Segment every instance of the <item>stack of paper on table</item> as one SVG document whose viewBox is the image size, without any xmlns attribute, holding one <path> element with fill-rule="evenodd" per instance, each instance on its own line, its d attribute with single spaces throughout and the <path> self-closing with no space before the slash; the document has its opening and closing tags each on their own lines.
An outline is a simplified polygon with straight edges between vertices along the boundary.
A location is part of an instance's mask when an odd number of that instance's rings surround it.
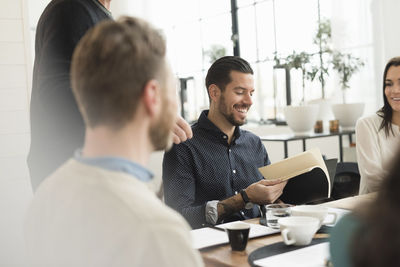
<svg viewBox="0 0 400 267">
<path fill-rule="evenodd" d="M 206 227 L 198 229 L 191 231 L 192 242 L 194 249 L 200 249 L 216 245 L 229 243 L 228 237 L 226 232 L 211 228 Z M 254 224 L 249 223 L 250 227 L 249 238 L 253 238 L 273 234 L 281 232 L 279 229 L 273 229 L 262 225 Z M 217 225 L 218 228 L 225 229 L 230 223 L 223 224 Z"/>
<path fill-rule="evenodd" d="M 330 258 L 329 249 L 329 245 L 328 241 L 323 243 L 288 252 L 268 257 L 254 261 L 254 265 L 265 267 L 322 267 L 326 266 L 326 261 Z"/>
</svg>

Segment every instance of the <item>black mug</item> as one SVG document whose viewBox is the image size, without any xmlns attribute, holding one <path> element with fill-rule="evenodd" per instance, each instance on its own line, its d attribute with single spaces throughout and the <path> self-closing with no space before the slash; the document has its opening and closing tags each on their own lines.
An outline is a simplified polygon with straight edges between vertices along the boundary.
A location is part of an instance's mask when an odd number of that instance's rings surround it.
<svg viewBox="0 0 400 267">
<path fill-rule="evenodd" d="M 249 235 L 250 227 L 250 225 L 246 223 L 240 222 L 234 222 L 226 226 L 226 231 L 228 235 L 229 241 L 230 244 L 233 251 L 242 251 L 246 248 Z"/>
</svg>

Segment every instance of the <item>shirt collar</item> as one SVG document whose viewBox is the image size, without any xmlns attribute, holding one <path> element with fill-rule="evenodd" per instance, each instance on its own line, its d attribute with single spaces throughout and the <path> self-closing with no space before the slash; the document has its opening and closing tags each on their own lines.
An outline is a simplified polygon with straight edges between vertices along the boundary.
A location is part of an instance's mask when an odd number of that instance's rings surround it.
<svg viewBox="0 0 400 267">
<path fill-rule="evenodd" d="M 151 181 L 153 177 L 153 173 L 147 169 L 140 165 L 132 161 L 122 158 L 109 156 L 99 157 L 82 157 L 82 152 L 80 149 L 75 152 L 74 157 L 76 160 L 82 163 L 94 166 L 113 171 L 123 172 L 135 177 L 141 181 L 146 182 Z"/>
<path fill-rule="evenodd" d="M 103 6 L 104 5 L 100 3 L 99 0 L 92 0 L 95 4 L 111 18 L 112 18 L 112 13 L 107 8 Z"/>
<path fill-rule="evenodd" d="M 215 124 L 208 119 L 208 116 L 209 110 L 203 110 L 198 120 L 198 125 L 202 128 L 209 131 L 214 132 L 214 134 L 223 139 L 227 139 L 227 138 L 226 134 L 219 129 Z M 241 134 L 241 130 L 239 126 L 236 126 L 234 132 L 233 137 L 234 135 L 234 141 L 238 139 L 239 138 Z"/>
</svg>

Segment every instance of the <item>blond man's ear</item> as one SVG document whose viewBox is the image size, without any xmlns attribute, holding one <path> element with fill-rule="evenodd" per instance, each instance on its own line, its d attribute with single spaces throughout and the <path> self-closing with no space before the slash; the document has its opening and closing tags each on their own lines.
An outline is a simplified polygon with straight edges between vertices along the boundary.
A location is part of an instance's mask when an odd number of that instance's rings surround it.
<svg viewBox="0 0 400 267">
<path fill-rule="evenodd" d="M 145 84 L 142 95 L 142 99 L 146 112 L 152 117 L 157 116 L 161 111 L 162 102 L 161 95 L 161 88 L 159 83 L 155 80 L 150 80 Z"/>
</svg>

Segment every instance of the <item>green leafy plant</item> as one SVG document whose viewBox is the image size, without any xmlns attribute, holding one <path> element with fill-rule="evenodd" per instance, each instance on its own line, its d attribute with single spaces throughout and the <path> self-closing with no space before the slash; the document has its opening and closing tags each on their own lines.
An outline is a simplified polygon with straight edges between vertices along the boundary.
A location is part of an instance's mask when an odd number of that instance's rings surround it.
<svg viewBox="0 0 400 267">
<path fill-rule="evenodd" d="M 304 52 L 296 53 L 294 50 L 290 55 L 286 57 L 286 63 L 289 68 L 290 69 L 294 68 L 295 69 L 300 69 L 302 73 L 302 90 L 303 88 L 302 101 L 300 102 L 304 103 L 305 97 L 305 80 L 308 78 L 307 73 L 308 73 L 307 69 L 310 62 L 310 57 L 311 57 L 308 53 Z"/>
<path fill-rule="evenodd" d="M 330 46 L 332 34 L 331 33 L 331 24 L 329 19 L 323 18 L 318 24 L 318 29 L 314 37 L 313 42 L 320 47 L 323 52 L 327 52 L 330 51 Z"/>
<path fill-rule="evenodd" d="M 203 53 L 209 58 L 209 63 L 213 63 L 218 59 L 222 57 L 226 56 L 227 52 L 225 47 L 221 45 L 211 45 L 211 47 Z"/>
<path fill-rule="evenodd" d="M 345 91 L 350 87 L 349 82 L 352 76 L 357 72 L 364 66 L 364 62 L 360 58 L 354 57 L 348 53 L 342 53 L 335 51 L 332 58 L 333 69 L 337 71 L 339 75 L 342 91 L 343 103 L 346 103 L 346 95 Z"/>
<path fill-rule="evenodd" d="M 325 80 L 328 75 L 329 77 L 329 71 L 328 73 L 329 68 L 330 58 L 332 53 L 331 44 L 331 25 L 330 20 L 326 19 L 322 19 L 318 24 L 318 28 L 313 40 L 314 44 L 318 45 L 319 49 L 318 55 L 319 57 L 319 64 L 311 66 L 311 70 L 307 74 L 308 78 L 312 81 L 317 77 L 321 84 L 322 96 L 323 100 L 325 97 Z M 324 58 L 328 57 L 328 61 L 324 60 Z"/>
</svg>

